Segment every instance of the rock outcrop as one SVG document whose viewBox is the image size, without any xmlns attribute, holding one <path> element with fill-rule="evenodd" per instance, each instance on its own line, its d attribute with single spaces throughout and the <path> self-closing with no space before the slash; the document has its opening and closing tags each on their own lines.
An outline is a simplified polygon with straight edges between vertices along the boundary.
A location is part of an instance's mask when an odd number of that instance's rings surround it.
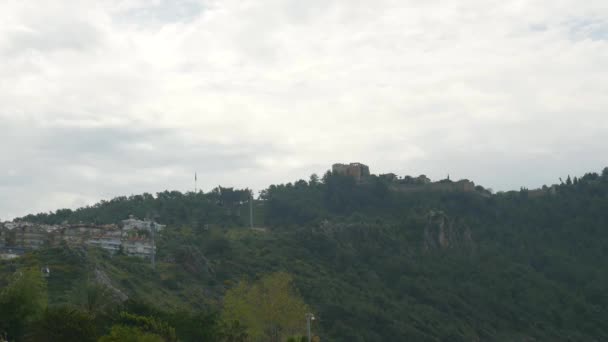
<svg viewBox="0 0 608 342">
<path fill-rule="evenodd" d="M 445 214 L 441 211 L 431 211 L 428 213 L 427 224 L 424 230 L 424 250 L 443 249 L 456 249 L 454 248 L 470 250 L 473 246 L 473 240 L 471 231 L 469 227 L 465 225 L 458 225 Z"/>
<path fill-rule="evenodd" d="M 111 292 L 113 297 L 120 302 L 126 301 L 129 297 L 123 292 L 119 289 L 113 285 L 110 279 L 105 272 L 99 269 L 95 269 L 95 279 L 97 283 L 108 288 Z"/>
</svg>

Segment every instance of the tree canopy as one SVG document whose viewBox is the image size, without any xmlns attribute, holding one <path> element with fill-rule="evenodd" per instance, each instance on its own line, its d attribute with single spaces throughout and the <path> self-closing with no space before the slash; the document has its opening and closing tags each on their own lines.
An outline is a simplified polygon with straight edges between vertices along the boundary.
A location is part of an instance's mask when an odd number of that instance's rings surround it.
<svg viewBox="0 0 608 342">
<path fill-rule="evenodd" d="M 227 322 L 242 322 L 249 336 L 255 341 L 264 341 L 277 342 L 282 341 L 287 337 L 298 333 L 302 333 L 305 320 L 305 314 L 310 310 L 294 290 L 291 276 L 285 273 L 280 272 L 268 275 L 253 283 L 242 281 L 232 289 L 228 290 L 224 298 L 223 319 Z"/>
</svg>

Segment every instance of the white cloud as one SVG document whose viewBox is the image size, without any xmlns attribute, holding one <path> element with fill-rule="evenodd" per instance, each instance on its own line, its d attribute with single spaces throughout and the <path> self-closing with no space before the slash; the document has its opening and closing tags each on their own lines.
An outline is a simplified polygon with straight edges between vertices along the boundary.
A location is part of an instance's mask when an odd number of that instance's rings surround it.
<svg viewBox="0 0 608 342">
<path fill-rule="evenodd" d="M 373 171 L 444 177 L 447 172 L 499 189 L 540 186 L 561 176 L 601 169 L 608 147 L 602 138 L 608 127 L 608 82 L 608 3 L 604 1 L 462 1 L 458 2 L 383 0 L 376 1 L 218 0 L 143 1 L 133 0 L 36 2 L 11 0 L 0 3 L 0 125 L 5 129 L 0 136 L 0 218 L 86 203 L 105 197 L 170 188 L 190 190 L 193 170 L 198 170 L 205 189 L 221 184 L 262 188 L 271 183 L 290 181 L 324 171 L 333 161 L 359 161 L 369 163 Z"/>
</svg>

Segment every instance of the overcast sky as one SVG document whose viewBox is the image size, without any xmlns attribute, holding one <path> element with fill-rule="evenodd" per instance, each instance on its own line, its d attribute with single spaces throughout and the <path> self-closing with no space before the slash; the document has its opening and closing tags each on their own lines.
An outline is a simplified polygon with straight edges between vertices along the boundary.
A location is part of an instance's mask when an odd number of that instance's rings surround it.
<svg viewBox="0 0 608 342">
<path fill-rule="evenodd" d="M 425 174 L 432 178 L 467 178 L 498 191 L 556 183 L 558 178 L 599 170 L 608 165 L 608 0 L 553 0 L 539 1 L 471 0 L 449 1 L 425 0 L 139 0 L 67 1 L 0 0 L 0 219 L 65 207 L 73 208 L 116 196 L 176 189 L 182 191 L 193 190 L 193 172 L 198 171 L 199 187 L 207 191 L 218 185 L 262 189 L 271 184 L 293 181 L 326 171 L 335 162 L 359 161 L 369 165 L 372 173 Z"/>
</svg>

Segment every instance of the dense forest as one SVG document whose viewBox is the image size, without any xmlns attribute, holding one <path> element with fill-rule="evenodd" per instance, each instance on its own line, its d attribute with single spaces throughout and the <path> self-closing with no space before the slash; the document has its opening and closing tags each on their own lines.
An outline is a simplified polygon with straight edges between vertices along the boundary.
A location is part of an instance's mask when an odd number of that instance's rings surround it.
<svg viewBox="0 0 608 342">
<path fill-rule="evenodd" d="M 167 226 L 158 240 L 158 265 L 154 270 L 146 260 L 119 255 L 111 256 L 96 249 L 49 248 L 31 252 L 21 258 L 0 262 L 0 335 L 12 341 L 123 341 L 299 341 L 306 332 L 306 313 L 314 313 L 313 332 L 321 341 L 608 341 L 608 260 L 608 167 L 601 174 L 589 173 L 543 189 L 493 193 L 479 186 L 473 191 L 394 191 L 393 184 L 406 178 L 372 174 L 363 184 L 350 177 L 331 173 L 281 185 L 273 185 L 262 191 L 253 203 L 255 229 L 248 229 L 251 191 L 219 187 L 210 192 L 182 193 L 177 191 L 121 197 L 75 210 L 64 209 L 20 218 L 32 222 L 55 224 L 65 222 L 115 223 L 131 215 L 152 218 Z M 52 271 L 47 278 L 39 270 L 47 265 Z"/>
</svg>

